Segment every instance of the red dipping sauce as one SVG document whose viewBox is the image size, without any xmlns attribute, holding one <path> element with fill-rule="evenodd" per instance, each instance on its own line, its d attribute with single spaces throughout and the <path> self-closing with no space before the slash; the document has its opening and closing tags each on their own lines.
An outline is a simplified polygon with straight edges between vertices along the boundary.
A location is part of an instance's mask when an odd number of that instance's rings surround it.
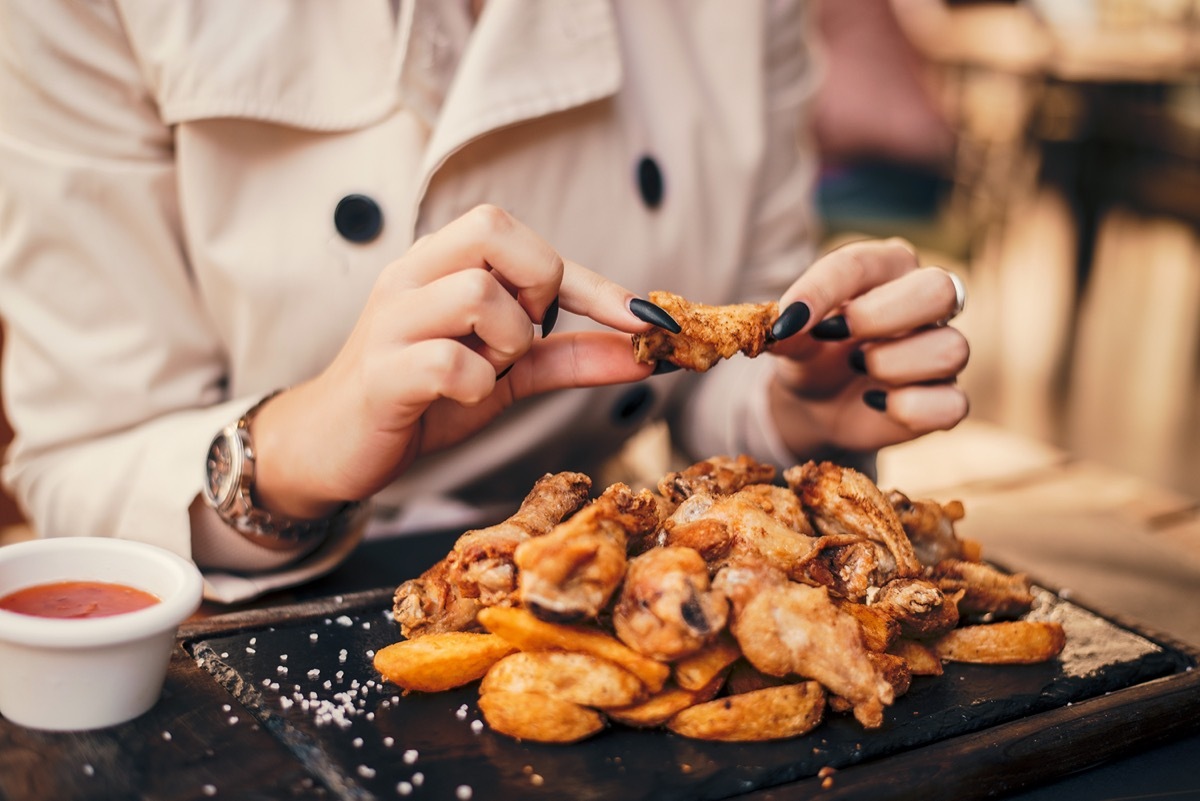
<svg viewBox="0 0 1200 801">
<path fill-rule="evenodd" d="M 92 581 L 62 581 L 26 587 L 0 598 L 0 609 L 27 615 L 49 618 L 89 618 L 110 616 L 135 611 L 161 602 L 156 595 L 122 584 Z"/>
</svg>

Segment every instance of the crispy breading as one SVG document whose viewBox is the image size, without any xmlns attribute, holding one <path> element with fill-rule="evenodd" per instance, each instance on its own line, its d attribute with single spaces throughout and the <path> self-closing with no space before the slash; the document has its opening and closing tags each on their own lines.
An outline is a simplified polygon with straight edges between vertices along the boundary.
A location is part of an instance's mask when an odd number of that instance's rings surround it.
<svg viewBox="0 0 1200 801">
<path fill-rule="evenodd" d="M 494 526 L 466 532 L 458 539 L 449 554 L 417 578 L 402 583 L 393 595 L 393 614 L 405 637 L 411 638 L 434 632 L 466 630 L 474 627 L 477 610 L 492 605 L 509 605 L 514 603 L 517 579 L 513 556 L 519 544 L 531 538 L 544 535 L 587 502 L 592 480 L 585 474 L 572 471 L 546 475 L 537 481 L 516 512 L 508 519 Z"/>
<path fill-rule="evenodd" d="M 657 503 L 649 489 L 634 493 L 627 485 L 618 483 L 607 488 L 603 494 L 545 536 L 528 539 L 516 547 L 513 558 L 518 570 L 518 595 L 522 605 L 544 619 L 562 621 L 592 618 L 604 608 L 625 576 L 627 556 L 627 538 L 656 528 L 659 520 Z"/>
<path fill-rule="evenodd" d="M 637 362 L 652 363 L 663 360 L 683 368 L 700 372 L 708 371 L 718 360 L 729 358 L 740 352 L 752 358 L 762 354 L 771 342 L 771 327 L 779 315 L 777 301 L 713 306 L 691 302 L 677 295 L 663 291 L 653 291 L 648 294 L 651 301 L 669 313 L 679 324 L 682 330 L 678 335 L 657 327 L 631 336 Z"/>
</svg>

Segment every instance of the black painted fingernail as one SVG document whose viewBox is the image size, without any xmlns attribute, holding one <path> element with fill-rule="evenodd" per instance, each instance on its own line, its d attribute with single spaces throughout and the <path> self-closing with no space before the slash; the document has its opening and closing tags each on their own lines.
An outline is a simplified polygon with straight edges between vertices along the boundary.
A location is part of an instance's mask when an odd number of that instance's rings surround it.
<svg viewBox="0 0 1200 801">
<path fill-rule="evenodd" d="M 629 301 L 630 312 L 639 319 L 657 326 L 675 334 L 681 333 L 682 329 L 678 322 L 667 312 L 655 304 L 641 298 L 634 298 Z"/>
<path fill-rule="evenodd" d="M 866 405 L 880 412 L 886 411 L 887 401 L 887 394 L 884 390 L 872 389 L 864 392 L 862 398 Z"/>
<path fill-rule="evenodd" d="M 558 318 L 560 307 L 559 298 L 557 295 L 544 312 L 541 324 L 541 336 L 544 338 L 550 334 Z"/>
<path fill-rule="evenodd" d="M 496 380 L 497 382 L 506 376 L 510 372 L 514 365 L 510 364 L 496 375 Z"/>
<path fill-rule="evenodd" d="M 867 374 L 867 369 L 865 359 L 865 353 L 860 349 L 856 349 L 851 351 L 848 358 L 849 366 L 858 373 Z"/>
<path fill-rule="evenodd" d="M 680 369 L 680 366 L 668 361 L 659 359 L 656 363 L 651 375 L 661 375 L 675 372 Z"/>
<path fill-rule="evenodd" d="M 831 341 L 847 339 L 850 333 L 847 321 L 843 315 L 836 315 L 825 319 L 812 328 L 810 333 L 814 339 Z"/>
<path fill-rule="evenodd" d="M 800 302 L 792 302 L 780 315 L 771 327 L 771 334 L 774 339 L 779 340 L 785 339 L 794 335 L 801 330 L 811 317 L 811 311 L 807 304 Z"/>
</svg>

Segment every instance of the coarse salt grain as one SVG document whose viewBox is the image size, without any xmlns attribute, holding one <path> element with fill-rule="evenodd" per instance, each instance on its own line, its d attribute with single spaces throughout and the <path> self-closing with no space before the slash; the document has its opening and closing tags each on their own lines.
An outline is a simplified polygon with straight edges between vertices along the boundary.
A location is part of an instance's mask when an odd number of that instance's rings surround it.
<svg viewBox="0 0 1200 801">
<path fill-rule="evenodd" d="M 229 725 L 236 725 L 239 720 L 238 716 L 229 716 L 228 721 Z"/>
<path fill-rule="evenodd" d="M 480 720 L 476 719 L 471 722 L 470 727 L 473 733 L 478 734 L 482 732 L 484 728 L 484 724 Z"/>
<path fill-rule="evenodd" d="M 404 763 L 410 765 L 414 764 L 418 758 L 418 751 L 414 749 L 409 749 L 403 752 L 402 758 Z"/>
<path fill-rule="evenodd" d="M 383 738 L 382 742 L 385 747 L 391 747 L 394 743 L 394 738 L 387 736 Z"/>
<path fill-rule="evenodd" d="M 357 748 L 361 748 L 363 744 L 363 740 L 361 737 L 357 737 L 352 740 L 353 747 Z"/>
<path fill-rule="evenodd" d="M 94 776 L 95 772 L 95 768 L 90 764 L 85 763 L 82 767 L 83 773 L 87 776 Z"/>
<path fill-rule="evenodd" d="M 288 655 L 286 654 L 280 654 L 278 659 L 282 662 L 286 662 L 288 659 Z"/>
<path fill-rule="evenodd" d="M 406 796 L 411 794 L 413 790 L 413 785 L 407 781 L 402 781 L 397 784 L 396 789 L 397 795 Z"/>
<path fill-rule="evenodd" d="M 161 735 L 164 741 L 169 741 L 173 738 L 169 731 L 163 731 Z"/>
<path fill-rule="evenodd" d="M 544 783 L 544 778 L 539 774 L 533 773 L 530 778 L 530 782 L 535 786 L 542 786 Z"/>
<path fill-rule="evenodd" d="M 350 617 L 345 615 L 341 615 L 334 620 L 339 625 L 343 626 L 348 627 L 353 625 L 353 621 Z"/>
<path fill-rule="evenodd" d="M 223 712 L 229 712 L 233 709 L 232 708 L 230 704 L 223 704 L 221 708 Z"/>
<path fill-rule="evenodd" d="M 203 794 L 210 797 L 216 795 L 217 789 L 215 785 L 209 784 L 204 784 L 201 789 Z"/>
<path fill-rule="evenodd" d="M 308 671 L 306 675 L 310 680 L 314 680 L 320 677 L 320 669 L 314 668 Z"/>
<path fill-rule="evenodd" d="M 251 647 L 247 647 L 245 650 L 247 654 L 251 654 L 252 655 L 256 653 L 256 649 L 255 649 Z"/>
<path fill-rule="evenodd" d="M 467 801 L 472 798 L 473 793 L 472 788 L 467 785 L 459 785 L 455 790 L 456 798 L 460 801 Z"/>
<path fill-rule="evenodd" d="M 424 781 L 424 776 L 422 772 L 415 772 L 411 778 L 411 781 L 414 787 L 419 787 L 423 785 Z"/>
<path fill-rule="evenodd" d="M 365 778 L 374 778 L 376 774 L 376 770 L 365 765 L 359 765 L 357 769 L 357 774 Z"/>
<path fill-rule="evenodd" d="M 256 645 L 257 641 L 257 637 L 251 637 L 249 641 L 250 646 L 251 645 Z"/>
</svg>

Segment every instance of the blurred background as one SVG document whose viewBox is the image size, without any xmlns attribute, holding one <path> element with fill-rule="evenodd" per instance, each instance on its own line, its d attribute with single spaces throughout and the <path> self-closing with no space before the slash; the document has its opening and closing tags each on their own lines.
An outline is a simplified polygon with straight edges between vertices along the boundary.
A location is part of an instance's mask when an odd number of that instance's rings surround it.
<svg viewBox="0 0 1200 801">
<path fill-rule="evenodd" d="M 918 247 L 924 262 L 954 269 L 967 280 L 971 298 L 958 324 L 972 341 L 972 360 L 963 378 L 972 398 L 972 417 L 1200 497 L 1200 111 L 1200 0 L 1025 0 L 1021 2 L 952 2 L 948 0 L 827 0 L 818 7 L 829 72 L 818 108 L 817 132 L 825 162 L 818 192 L 830 246 L 864 235 L 904 235 Z"/>
<path fill-rule="evenodd" d="M 828 72 L 814 117 L 823 163 L 818 193 L 828 248 L 861 236 L 905 236 L 919 248 L 923 261 L 957 271 L 970 288 L 967 310 L 956 322 L 972 341 L 972 361 L 963 378 L 972 398 L 972 417 L 1200 498 L 1200 65 L 1200 0 L 1038 0 L 975 2 L 955 0 L 814 0 Z M 0 534 L 21 520 L 11 500 L 0 494 Z M 0 415 L 0 450 L 12 436 Z"/>
</svg>

